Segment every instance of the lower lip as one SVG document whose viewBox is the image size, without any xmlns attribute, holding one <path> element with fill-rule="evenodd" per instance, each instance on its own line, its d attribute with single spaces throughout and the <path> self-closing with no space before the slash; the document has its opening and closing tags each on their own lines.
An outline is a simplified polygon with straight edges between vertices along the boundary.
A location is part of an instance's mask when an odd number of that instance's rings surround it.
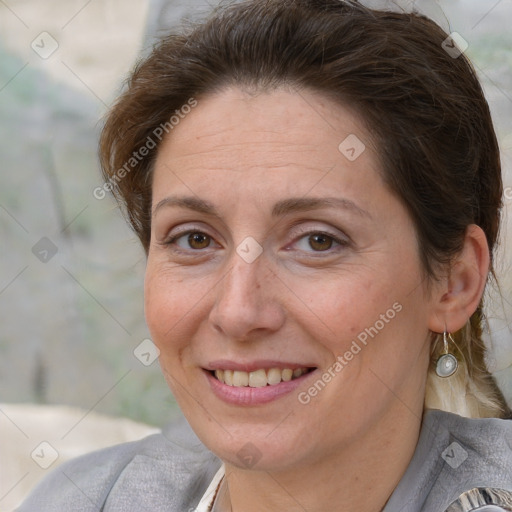
<svg viewBox="0 0 512 512">
<path fill-rule="evenodd" d="M 230 404 L 242 406 L 248 406 L 264 404 L 278 399 L 285 395 L 289 394 L 302 384 L 308 378 L 317 370 L 310 371 L 310 372 L 292 380 L 274 385 L 269 385 L 262 387 L 240 387 L 230 386 L 221 382 L 209 372 L 204 370 L 206 376 L 213 392 L 220 399 Z"/>
</svg>

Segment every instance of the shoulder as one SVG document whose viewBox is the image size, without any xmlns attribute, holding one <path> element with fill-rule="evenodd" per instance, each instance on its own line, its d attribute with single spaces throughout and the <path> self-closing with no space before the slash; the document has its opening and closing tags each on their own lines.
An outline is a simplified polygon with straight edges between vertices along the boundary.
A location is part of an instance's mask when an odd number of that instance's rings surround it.
<svg viewBox="0 0 512 512">
<path fill-rule="evenodd" d="M 473 511 L 483 512 L 500 510 L 500 508 L 480 508 L 485 506 L 500 505 L 503 510 L 512 510 L 512 451 L 512 421 L 500 419 L 472 419 L 433 409 L 424 411 L 420 434 L 414 455 L 407 469 L 385 507 L 385 512 L 419 512 L 464 512 Z"/>
<path fill-rule="evenodd" d="M 457 461 L 452 463 L 454 465 L 458 462 L 467 466 L 466 470 L 473 468 L 475 475 L 481 473 L 483 469 L 494 467 L 499 475 L 505 478 L 506 483 L 512 487 L 512 420 L 508 419 L 488 418 L 466 418 L 458 415 L 437 410 L 431 410 L 426 413 L 430 418 L 430 423 L 438 435 L 446 442 L 451 442 L 446 448 L 451 447 L 456 452 L 460 452 Z M 451 449 L 442 452 L 445 458 L 450 459 L 452 454 Z M 487 477 L 492 477 L 488 473 Z"/>
<path fill-rule="evenodd" d="M 446 509 L 450 512 L 461 512 L 469 510 L 478 510 L 482 507 L 496 505 L 509 508 L 512 504 L 512 420 L 492 418 L 474 419 L 436 410 L 426 411 L 424 428 L 431 428 L 430 435 L 436 436 L 435 449 L 432 454 L 440 470 L 434 480 L 431 494 L 442 493 L 451 498 Z M 501 510 L 498 508 L 491 508 L 488 510 Z"/>
<path fill-rule="evenodd" d="M 44 479 L 17 510 L 21 512 L 55 512 L 65 510 L 81 512 L 117 511 L 128 512 L 144 510 L 161 511 L 187 511 L 197 503 L 221 463 L 214 455 L 205 448 L 185 423 L 181 423 L 161 433 L 152 435 L 139 441 L 122 444 L 88 454 L 62 464 Z"/>
</svg>

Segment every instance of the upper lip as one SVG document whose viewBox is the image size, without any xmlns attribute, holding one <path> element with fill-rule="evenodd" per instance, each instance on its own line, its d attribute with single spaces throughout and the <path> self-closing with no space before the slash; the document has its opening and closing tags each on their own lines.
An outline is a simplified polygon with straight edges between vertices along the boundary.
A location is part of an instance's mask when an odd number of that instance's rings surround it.
<svg viewBox="0 0 512 512">
<path fill-rule="evenodd" d="M 285 369 L 312 368 L 316 368 L 316 365 L 307 363 L 286 362 L 271 360 L 258 360 L 247 362 L 240 362 L 229 360 L 218 360 L 208 363 L 204 368 L 209 371 L 220 370 L 227 370 L 251 372 L 261 369 L 269 369 L 274 368 Z"/>
</svg>

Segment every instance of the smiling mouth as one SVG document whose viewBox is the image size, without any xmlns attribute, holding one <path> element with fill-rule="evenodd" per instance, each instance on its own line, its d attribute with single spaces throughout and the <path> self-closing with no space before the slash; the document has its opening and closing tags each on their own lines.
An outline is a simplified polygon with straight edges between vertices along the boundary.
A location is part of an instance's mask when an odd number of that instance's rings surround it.
<svg viewBox="0 0 512 512">
<path fill-rule="evenodd" d="M 296 379 L 317 369 L 313 368 L 303 367 L 305 368 L 289 369 L 274 368 L 268 369 L 259 369 L 251 372 L 227 370 L 220 370 L 210 371 L 210 374 L 214 376 L 217 380 L 224 384 L 234 387 L 251 387 L 255 388 L 269 386 L 273 386 Z"/>
</svg>

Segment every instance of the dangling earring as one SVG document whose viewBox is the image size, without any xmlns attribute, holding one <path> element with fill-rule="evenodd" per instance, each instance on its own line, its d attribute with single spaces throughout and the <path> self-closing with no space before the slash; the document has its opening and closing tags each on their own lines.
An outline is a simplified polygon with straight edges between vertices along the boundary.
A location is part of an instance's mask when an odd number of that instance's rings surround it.
<svg viewBox="0 0 512 512">
<path fill-rule="evenodd" d="M 443 336 L 443 340 L 444 346 L 443 353 L 437 361 L 436 366 L 436 373 L 439 377 L 444 378 L 452 376 L 456 372 L 458 368 L 458 363 L 457 359 L 453 354 L 448 351 L 448 346 L 447 333 L 448 332 L 444 331 Z M 450 333 L 448 336 L 455 345 L 455 343 Z"/>
</svg>

